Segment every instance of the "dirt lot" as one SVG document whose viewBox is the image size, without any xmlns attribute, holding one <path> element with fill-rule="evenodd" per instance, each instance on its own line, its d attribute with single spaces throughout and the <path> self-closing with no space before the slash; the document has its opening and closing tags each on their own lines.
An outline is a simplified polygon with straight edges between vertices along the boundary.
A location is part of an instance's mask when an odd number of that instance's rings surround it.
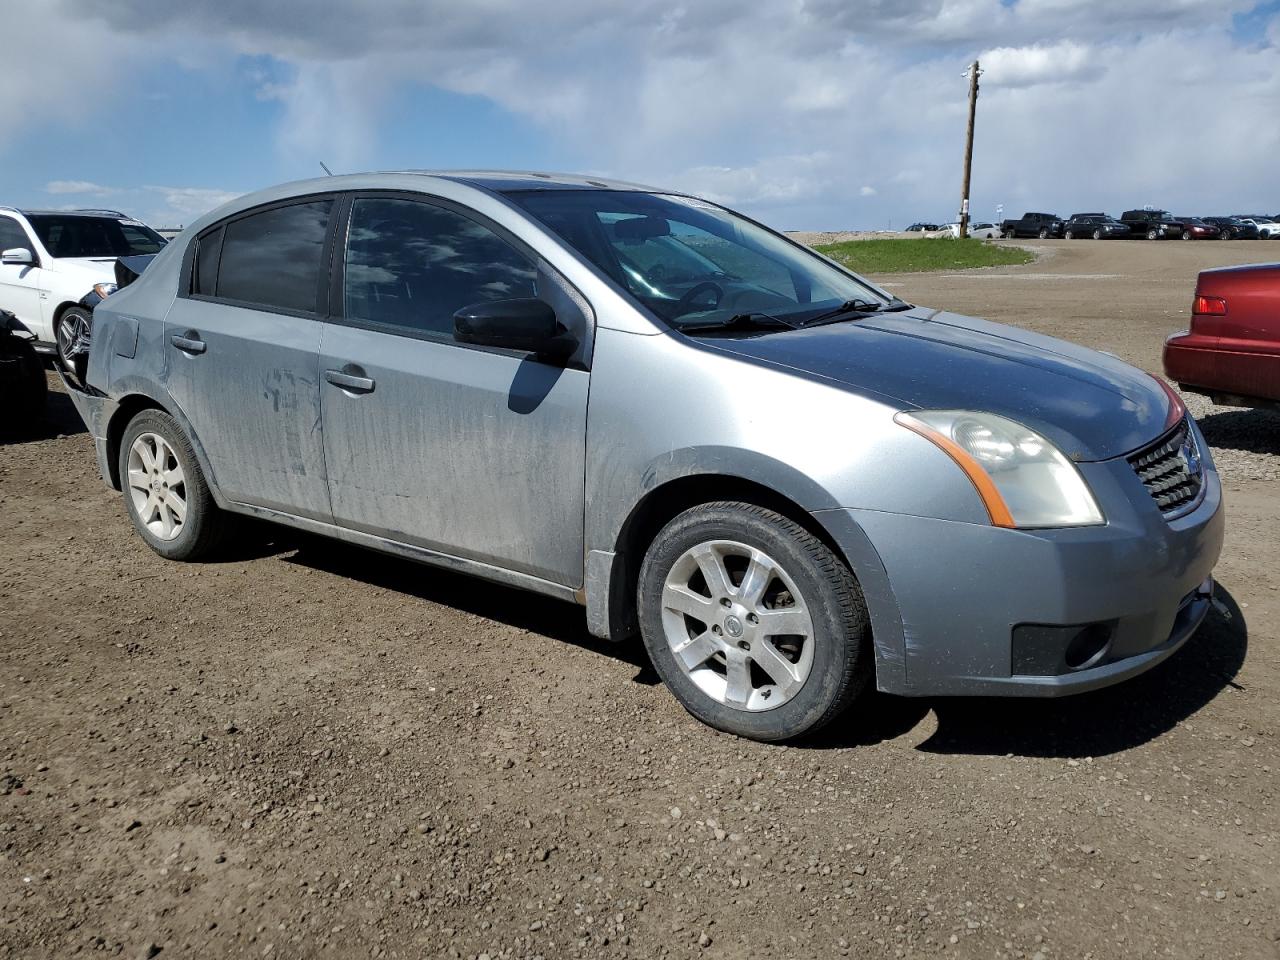
<svg viewBox="0 0 1280 960">
<path fill-rule="evenodd" d="M 0 956 L 56 957 L 95 952 L 145 956 L 794 957 L 944 955 L 1029 958 L 1280 957 L 1279 537 L 1280 417 L 1197 406 L 1224 473 L 1231 520 L 1220 575 L 1223 605 L 1179 656 L 1121 688 L 1059 702 L 869 699 L 819 741 L 782 748 L 743 742 L 696 725 L 656 683 L 641 651 L 590 639 L 580 609 L 269 528 L 251 530 L 226 562 L 191 567 L 162 562 L 132 534 L 117 496 L 96 479 L 92 446 L 64 395 L 54 396 L 54 427 L 33 440 L 0 445 Z M 1203 266 L 1280 257 L 1280 243 L 1045 242 L 1037 264 L 956 275 L 894 276 L 887 284 L 904 298 L 1019 324 L 1100 347 L 1154 371 L 1163 335 L 1185 325 L 1195 272 Z"/>
</svg>

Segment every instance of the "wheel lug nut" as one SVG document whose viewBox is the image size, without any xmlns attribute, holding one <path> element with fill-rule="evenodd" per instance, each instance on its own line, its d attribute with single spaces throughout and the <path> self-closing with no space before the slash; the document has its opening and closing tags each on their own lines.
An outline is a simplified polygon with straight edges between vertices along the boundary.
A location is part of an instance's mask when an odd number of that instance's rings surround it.
<svg viewBox="0 0 1280 960">
<path fill-rule="evenodd" d="M 731 601 L 726 597 L 721 599 L 721 605 L 725 607 L 731 607 Z"/>
<path fill-rule="evenodd" d="M 721 628 L 718 624 L 712 626 L 712 632 L 717 635 L 721 633 Z"/>
<path fill-rule="evenodd" d="M 739 640 L 737 646 L 741 649 L 745 651 L 750 651 L 751 647 L 750 643 L 744 640 Z"/>
<path fill-rule="evenodd" d="M 754 624 L 758 623 L 758 616 L 754 614 L 748 614 L 747 618 L 748 622 Z"/>
</svg>

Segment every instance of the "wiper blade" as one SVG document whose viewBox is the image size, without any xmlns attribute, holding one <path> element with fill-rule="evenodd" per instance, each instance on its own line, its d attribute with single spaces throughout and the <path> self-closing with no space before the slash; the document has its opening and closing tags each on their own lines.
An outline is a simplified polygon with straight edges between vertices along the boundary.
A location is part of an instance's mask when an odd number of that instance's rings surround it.
<svg viewBox="0 0 1280 960">
<path fill-rule="evenodd" d="M 850 315 L 860 315 L 865 316 L 879 311 L 883 305 L 863 300 L 852 299 L 846 301 L 836 308 L 819 314 L 805 321 L 802 326 L 807 327 L 817 325 Z"/>
<path fill-rule="evenodd" d="M 677 328 L 683 332 L 696 331 L 747 329 L 768 329 L 772 328 L 797 329 L 799 325 L 791 321 L 786 320 L 761 312 L 747 312 L 734 315 L 725 320 L 721 320 L 678 324 Z"/>
<path fill-rule="evenodd" d="M 913 308 L 910 304 L 895 297 L 887 303 L 874 303 L 862 300 L 850 300 L 831 310 L 804 321 L 800 326 L 809 327 L 831 323 L 846 319 L 861 319 L 876 313 L 889 312 L 898 312 Z"/>
</svg>

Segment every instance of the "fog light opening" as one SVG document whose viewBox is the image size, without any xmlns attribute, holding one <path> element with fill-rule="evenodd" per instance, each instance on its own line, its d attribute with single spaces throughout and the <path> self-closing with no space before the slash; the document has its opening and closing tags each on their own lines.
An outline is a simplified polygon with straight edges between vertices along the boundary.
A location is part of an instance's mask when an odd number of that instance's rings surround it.
<svg viewBox="0 0 1280 960">
<path fill-rule="evenodd" d="M 1065 653 L 1065 662 L 1069 669 L 1078 670 L 1090 667 L 1098 663 L 1105 655 L 1109 647 L 1112 635 L 1112 625 L 1108 623 L 1098 623 L 1081 628 L 1068 644 Z"/>
</svg>

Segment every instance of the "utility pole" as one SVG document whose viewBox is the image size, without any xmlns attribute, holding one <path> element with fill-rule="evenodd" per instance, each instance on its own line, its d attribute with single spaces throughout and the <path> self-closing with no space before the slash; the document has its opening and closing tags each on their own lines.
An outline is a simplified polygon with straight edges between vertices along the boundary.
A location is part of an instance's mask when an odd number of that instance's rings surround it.
<svg viewBox="0 0 1280 960">
<path fill-rule="evenodd" d="M 959 238 L 966 238 L 968 234 L 972 154 L 977 98 L 978 98 L 980 69 L 979 62 L 975 60 L 967 73 L 970 81 L 968 118 L 964 159 L 962 198 L 959 220 Z"/>
</svg>

